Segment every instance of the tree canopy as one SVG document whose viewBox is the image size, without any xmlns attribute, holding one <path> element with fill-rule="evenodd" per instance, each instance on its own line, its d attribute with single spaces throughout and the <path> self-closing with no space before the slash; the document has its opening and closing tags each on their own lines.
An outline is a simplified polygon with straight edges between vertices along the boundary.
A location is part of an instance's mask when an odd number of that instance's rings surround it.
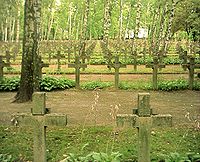
<svg viewBox="0 0 200 162">
<path fill-rule="evenodd" d="M 152 29 L 154 22 L 160 28 L 162 14 L 164 14 L 165 19 L 164 23 L 167 24 L 169 20 L 169 15 L 172 8 L 172 3 L 176 2 L 172 30 L 172 34 L 185 31 L 194 41 L 199 41 L 200 11 L 200 0 L 167 0 L 163 1 L 159 0 L 140 0 L 140 12 L 139 27 L 145 28 Z M 75 0 L 42 0 L 42 9 L 41 40 L 77 39 L 81 38 L 80 37 L 83 26 L 84 12 L 85 1 Z M 24 0 L 0 0 L 0 13 L 1 11 L 0 22 L 1 27 L 0 34 L 0 39 L 4 41 L 17 40 L 19 34 L 21 41 L 23 36 L 23 14 Z M 134 0 L 110 0 L 111 4 L 111 25 L 109 31 L 109 38 L 116 38 L 120 32 L 124 34 L 129 30 L 134 30 L 136 27 L 136 20 L 138 9 L 138 1 Z M 104 9 L 104 0 L 92 0 L 89 4 L 88 24 L 87 26 L 86 35 L 87 39 L 98 39 L 103 37 Z M 157 14 L 157 22 L 154 21 Z M 163 12 L 166 7 L 166 13 Z M 163 31 L 166 27 L 166 24 L 163 29 Z"/>
</svg>

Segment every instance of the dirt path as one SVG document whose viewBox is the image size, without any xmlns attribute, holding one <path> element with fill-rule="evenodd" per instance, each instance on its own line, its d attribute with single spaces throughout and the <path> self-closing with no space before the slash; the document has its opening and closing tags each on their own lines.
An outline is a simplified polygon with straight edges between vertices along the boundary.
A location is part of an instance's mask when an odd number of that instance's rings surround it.
<svg viewBox="0 0 200 162">
<path fill-rule="evenodd" d="M 66 113 L 68 116 L 68 125 L 81 125 L 84 123 L 88 125 L 109 125 L 114 123 L 114 116 L 118 113 L 132 113 L 132 108 L 137 107 L 137 94 L 142 91 L 87 91 L 65 90 L 67 91 L 51 92 L 47 92 L 47 107 L 50 108 L 52 113 Z M 193 91 L 164 92 L 157 92 L 151 91 L 151 107 L 155 109 L 158 113 L 169 114 L 173 114 L 173 121 L 174 125 L 181 125 L 185 124 L 192 123 L 196 120 L 200 123 L 200 93 Z M 8 121 L 7 113 L 26 112 L 30 112 L 31 103 L 20 104 L 12 103 L 11 102 L 16 93 L 0 93 L 0 122 Z M 187 114 L 189 115 L 190 119 L 188 119 L 184 116 Z"/>
</svg>

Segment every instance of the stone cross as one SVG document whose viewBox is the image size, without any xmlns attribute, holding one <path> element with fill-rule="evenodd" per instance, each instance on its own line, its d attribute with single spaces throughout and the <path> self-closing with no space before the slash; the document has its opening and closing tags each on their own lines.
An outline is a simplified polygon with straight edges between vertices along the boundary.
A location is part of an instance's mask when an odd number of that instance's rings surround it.
<svg viewBox="0 0 200 162">
<path fill-rule="evenodd" d="M 33 127 L 34 144 L 33 149 L 33 154 L 34 162 L 45 162 L 47 161 L 46 154 L 46 141 L 45 143 L 46 137 L 46 127 L 49 126 L 66 126 L 67 124 L 67 116 L 64 114 L 47 114 L 48 111 L 47 111 L 45 103 L 46 94 L 43 92 L 37 92 L 33 94 L 33 107 L 31 110 L 31 114 L 24 114 L 26 113 L 20 114 L 15 114 L 13 117 L 13 121 L 15 125 L 24 126 L 29 126 Z"/>
<path fill-rule="evenodd" d="M 75 64 L 68 64 L 68 67 L 71 68 L 75 68 L 75 76 L 76 88 L 80 88 L 80 68 L 87 68 L 87 64 L 82 64 L 80 61 L 78 56 L 76 56 L 75 59 Z"/>
<path fill-rule="evenodd" d="M 3 56 L 0 56 L 0 81 L 3 77 L 3 68 L 6 67 L 10 67 L 10 64 L 9 63 L 5 63 L 3 60 Z"/>
<path fill-rule="evenodd" d="M 182 64 L 187 64 L 187 59 L 188 55 L 187 57 L 187 51 L 181 50 L 179 56 L 179 57 L 182 61 Z M 187 68 L 183 66 L 183 70 L 186 71 Z"/>
<path fill-rule="evenodd" d="M 41 59 L 41 56 L 39 59 L 39 77 L 41 80 L 42 76 L 42 68 L 45 67 L 49 67 L 49 64 L 48 63 L 44 63 Z"/>
<path fill-rule="evenodd" d="M 132 53 L 133 60 L 134 70 L 137 71 L 137 56 L 138 58 L 137 54 L 137 50 L 135 50 L 137 49 L 133 50 L 133 55 Z"/>
<path fill-rule="evenodd" d="M 193 89 L 194 77 L 194 70 L 196 69 L 200 69 L 200 64 L 195 64 L 195 58 L 193 57 L 189 57 L 189 62 L 190 63 L 182 64 L 183 67 L 188 68 L 189 72 L 189 89 L 193 90 L 191 89 Z"/>
<path fill-rule="evenodd" d="M 9 51 L 7 49 L 6 52 L 6 56 L 5 54 L 6 62 L 10 64 L 10 59 L 14 56 L 11 56 Z"/>
<path fill-rule="evenodd" d="M 115 88 L 118 89 L 119 85 L 119 69 L 122 68 L 126 68 L 126 65 L 120 63 L 119 60 L 119 56 L 115 56 L 115 62 L 112 64 L 110 64 L 111 67 L 115 69 Z"/>
<path fill-rule="evenodd" d="M 135 109 L 133 109 L 133 114 L 118 114 L 116 118 L 117 126 L 121 126 L 122 127 L 126 126 L 137 127 L 138 129 L 138 161 L 141 162 L 150 162 L 150 141 L 151 131 L 151 127 L 161 126 L 162 127 L 172 126 L 172 116 L 169 114 L 163 115 L 159 114 L 155 114 L 151 108 L 150 107 L 150 94 L 148 93 L 139 93 L 138 98 L 138 107 Z"/>
<path fill-rule="evenodd" d="M 147 65 L 146 64 L 146 68 L 152 68 L 153 70 L 153 89 L 156 90 L 158 89 L 157 82 L 158 69 L 161 68 L 165 68 L 165 65 L 163 64 L 159 64 L 158 59 L 159 58 L 155 57 L 153 59 L 153 64 Z"/>
<path fill-rule="evenodd" d="M 56 56 L 57 60 L 57 70 L 60 71 L 61 67 L 61 59 L 66 57 L 62 56 L 64 55 L 61 55 L 61 51 L 57 51 L 57 58 Z"/>
</svg>

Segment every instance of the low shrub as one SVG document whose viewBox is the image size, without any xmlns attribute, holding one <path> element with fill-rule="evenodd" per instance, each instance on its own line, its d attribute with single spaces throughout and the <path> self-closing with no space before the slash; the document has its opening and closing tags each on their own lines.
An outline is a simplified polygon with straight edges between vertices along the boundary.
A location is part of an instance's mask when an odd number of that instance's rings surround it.
<svg viewBox="0 0 200 162">
<path fill-rule="evenodd" d="M 43 91 L 61 90 L 67 89 L 71 88 L 75 86 L 75 82 L 72 80 L 65 78 L 57 78 L 46 76 L 45 78 L 44 76 L 40 82 L 40 90 Z M 0 91 L 17 91 L 19 89 L 20 83 L 20 78 L 18 77 L 13 77 L 11 78 L 3 78 L 0 82 Z"/>
<path fill-rule="evenodd" d="M 140 90 L 138 89 L 147 90 L 152 90 L 153 88 L 150 82 L 139 81 L 137 82 L 130 82 L 122 81 L 124 82 L 120 82 L 119 87 L 119 89 L 126 90 Z"/>
<path fill-rule="evenodd" d="M 101 89 L 111 87 L 112 85 L 112 83 L 108 82 L 94 81 L 90 81 L 92 82 L 86 82 L 81 85 L 81 88 L 87 90 Z"/>
<path fill-rule="evenodd" d="M 172 153 L 168 154 L 170 155 L 161 155 L 162 158 L 160 158 L 161 160 L 159 161 L 168 162 L 199 162 L 200 160 L 200 154 L 195 153 L 191 152 L 193 153 L 187 153 L 186 155 L 182 155 L 176 152 Z"/>
<path fill-rule="evenodd" d="M 1 80 L 0 81 L 0 91 L 15 91 L 19 89 L 20 82 L 20 78 L 18 77 L 15 77 L 11 78 L 4 78 Z"/>
<path fill-rule="evenodd" d="M 13 160 L 11 155 L 5 154 L 0 154 L 0 161 L 3 162 L 12 162 Z"/>
<path fill-rule="evenodd" d="M 72 80 L 65 78 L 57 78 L 46 76 L 47 77 L 43 77 L 40 83 L 40 90 L 43 91 L 61 90 L 67 89 L 71 88 L 75 86 L 75 82 Z"/>
<path fill-rule="evenodd" d="M 107 162 L 120 162 L 122 159 L 122 154 L 121 154 L 118 152 L 113 152 L 110 154 L 105 153 L 101 152 L 100 153 L 94 152 L 93 152 L 89 154 L 84 157 L 80 157 L 73 154 L 69 154 L 67 158 L 64 160 L 63 161 L 63 162 L 67 161 L 65 162 L 72 161 L 81 161 L 79 162 L 83 161 L 81 162 L 88 161 L 95 161 L 102 162 L 100 161 L 104 162 L 102 161 Z"/>
<path fill-rule="evenodd" d="M 47 76 L 44 76 L 40 82 L 40 90 L 43 91 L 62 90 L 69 89 L 75 87 L 75 81 L 65 78 L 59 78 Z M 158 82 L 158 90 L 165 91 L 169 91 L 184 90 L 188 89 L 188 81 L 183 79 L 176 79 L 178 80 L 162 81 Z M 145 90 L 153 90 L 153 87 L 151 82 L 147 81 L 144 81 L 140 80 L 142 81 L 133 82 L 121 81 L 119 85 L 119 89 L 126 90 L 140 90 L 138 89 Z M 12 78 L 3 78 L 0 82 L 0 91 L 16 91 L 19 89 L 20 83 L 20 78 L 18 77 L 14 77 Z M 114 83 L 110 82 L 93 81 L 89 81 L 81 84 L 81 88 L 86 90 L 103 89 L 110 87 L 113 87 Z M 194 83 L 194 87 L 193 90 L 195 90 L 199 91 L 200 89 L 200 83 L 197 79 Z"/>
<path fill-rule="evenodd" d="M 188 82 L 186 80 L 180 79 L 176 79 L 178 80 L 162 81 L 158 83 L 158 90 L 167 91 L 183 90 L 187 89 L 188 87 Z"/>
</svg>

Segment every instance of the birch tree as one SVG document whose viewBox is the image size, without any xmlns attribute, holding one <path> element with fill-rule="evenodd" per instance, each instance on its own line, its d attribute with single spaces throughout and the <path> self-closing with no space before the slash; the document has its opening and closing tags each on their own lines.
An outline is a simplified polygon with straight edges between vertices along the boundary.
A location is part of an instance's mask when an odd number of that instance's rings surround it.
<svg viewBox="0 0 200 162">
<path fill-rule="evenodd" d="M 40 35 L 41 5 L 41 0 L 27 0 L 25 1 L 24 12 L 24 25 L 23 46 L 22 63 L 21 74 L 20 87 L 18 93 L 17 93 L 15 102 L 24 102 L 29 101 L 32 99 L 32 95 L 34 91 L 39 91 L 39 64 L 38 66 L 39 58 L 39 43 Z"/>
</svg>

